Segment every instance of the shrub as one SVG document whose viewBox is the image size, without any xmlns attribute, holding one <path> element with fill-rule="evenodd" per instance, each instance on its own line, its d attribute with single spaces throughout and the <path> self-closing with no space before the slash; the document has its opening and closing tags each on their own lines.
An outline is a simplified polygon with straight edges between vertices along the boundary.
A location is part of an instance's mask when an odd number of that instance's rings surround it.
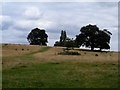
<svg viewBox="0 0 120 90">
<path fill-rule="evenodd" d="M 4 44 L 6 46 L 9 44 Z"/>
<path fill-rule="evenodd" d="M 22 51 L 24 50 L 23 48 Z"/>
<path fill-rule="evenodd" d="M 97 64 L 94 66 L 99 66 Z"/>
<path fill-rule="evenodd" d="M 117 65 L 113 63 L 112 65 Z"/>
<path fill-rule="evenodd" d="M 19 66 L 24 68 L 28 66 L 25 65 L 21 65 L 23 66 Z"/>
<path fill-rule="evenodd" d="M 98 56 L 98 54 L 95 54 L 95 56 Z"/>
<path fill-rule="evenodd" d="M 58 62 L 51 62 L 51 64 L 61 64 Z"/>
<path fill-rule="evenodd" d="M 80 53 L 76 52 L 69 52 L 66 51 L 58 53 L 60 55 L 82 55 Z"/>
</svg>

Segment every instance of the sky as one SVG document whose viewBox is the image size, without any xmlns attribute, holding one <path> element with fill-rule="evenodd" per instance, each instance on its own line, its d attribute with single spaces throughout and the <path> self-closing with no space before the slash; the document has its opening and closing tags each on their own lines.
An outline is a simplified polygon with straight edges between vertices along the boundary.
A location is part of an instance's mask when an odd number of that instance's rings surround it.
<svg viewBox="0 0 120 90">
<path fill-rule="evenodd" d="M 53 46 L 55 42 L 59 40 L 61 30 L 66 30 L 67 34 L 68 37 L 76 39 L 75 38 L 75 36 L 79 34 L 80 34 L 80 28 L 89 24 L 97 25 L 98 26 L 100 30 L 107 29 L 112 33 L 110 46 L 112 51 L 118 51 L 118 2 L 100 2 L 93 0 L 92 1 L 92 2 L 66 2 L 33 2 L 33 0 L 29 0 L 29 2 L 12 2 L 9 0 L 5 1 L 7 2 L 1 2 L 0 8 L 2 8 L 0 11 L 0 22 L 2 25 L 2 29 L 1 27 L 0 34 L 2 31 L 2 38 L 1 43 L 6 43 L 25 44 L 29 44 L 26 38 L 30 31 L 35 28 L 45 29 L 47 34 L 48 34 L 48 44 L 49 46 Z M 46 0 L 48 1 L 50 0 Z"/>
</svg>

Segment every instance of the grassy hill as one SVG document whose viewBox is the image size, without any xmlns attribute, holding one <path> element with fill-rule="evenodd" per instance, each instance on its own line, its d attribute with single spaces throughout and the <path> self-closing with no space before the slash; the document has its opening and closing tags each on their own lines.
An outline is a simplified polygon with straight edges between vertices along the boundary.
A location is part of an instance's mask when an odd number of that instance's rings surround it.
<svg viewBox="0 0 120 90">
<path fill-rule="evenodd" d="M 35 45 L 35 46 L 30 45 L 10 44 L 3 44 L 2 47 L 2 71 L 3 69 L 2 84 L 3 88 L 117 88 L 118 86 L 118 53 L 116 52 L 96 52 L 86 51 L 79 49 L 72 50 L 80 53 L 80 55 L 58 55 L 58 53 L 63 51 L 63 48 L 57 47 L 53 47 L 39 46 Z"/>
</svg>

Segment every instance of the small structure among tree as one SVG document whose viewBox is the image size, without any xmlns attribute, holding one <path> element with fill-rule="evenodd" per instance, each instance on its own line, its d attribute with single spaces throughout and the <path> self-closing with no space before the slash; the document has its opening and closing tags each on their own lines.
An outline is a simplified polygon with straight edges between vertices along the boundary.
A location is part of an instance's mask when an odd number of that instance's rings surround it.
<svg viewBox="0 0 120 90">
<path fill-rule="evenodd" d="M 31 46 L 32 45 L 47 45 L 48 40 L 47 42 L 47 40 L 48 36 L 45 31 L 44 29 L 34 28 L 36 29 L 32 29 L 30 33 L 28 34 L 27 39 Z"/>
</svg>

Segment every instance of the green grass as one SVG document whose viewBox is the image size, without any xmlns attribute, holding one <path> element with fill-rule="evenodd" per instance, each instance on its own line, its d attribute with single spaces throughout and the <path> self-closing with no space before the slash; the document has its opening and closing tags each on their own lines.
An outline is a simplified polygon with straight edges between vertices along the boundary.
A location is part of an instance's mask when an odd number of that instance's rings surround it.
<svg viewBox="0 0 120 90">
<path fill-rule="evenodd" d="M 32 52 L 24 55 L 32 55 L 40 52 L 44 52 L 50 49 L 52 47 L 43 47 L 39 50 L 34 52 Z"/>
<path fill-rule="evenodd" d="M 95 65 L 91 64 L 85 64 L 87 63 L 82 64 L 78 63 L 62 62 L 61 63 L 55 62 L 57 63 L 49 62 L 48 63 L 34 64 L 25 65 L 21 66 L 17 66 L 14 68 L 13 68 L 6 70 L 3 71 L 3 88 L 20 88 L 18 87 L 27 88 L 55 88 L 53 87 L 60 88 L 68 88 L 66 87 L 73 88 L 117 88 L 118 86 L 118 78 L 117 67 L 112 65 L 106 65 L 102 64 L 98 66 L 95 67 L 97 68 L 94 68 L 96 64 Z M 112 69 L 110 68 L 111 66 L 112 68 Z"/>
<path fill-rule="evenodd" d="M 37 51 L 26 54 L 19 56 L 14 57 L 20 59 L 24 60 L 28 59 L 33 60 L 34 59 L 33 56 L 34 54 L 38 53 L 42 52 L 41 53 L 49 50 L 51 47 L 43 47 L 41 48 Z"/>
<path fill-rule="evenodd" d="M 11 57 L 4 57 L 4 59 L 11 60 L 14 62 L 15 61 L 20 60 L 24 61 L 20 65 L 15 65 L 14 67 L 10 68 L 4 68 L 4 64 L 2 74 L 3 74 L 2 79 L 2 87 L 5 88 L 117 88 L 118 86 L 118 68 L 117 64 L 107 63 L 101 63 L 93 62 L 95 63 L 82 62 L 78 62 L 73 60 L 69 61 L 65 60 L 66 62 L 63 61 L 63 62 L 51 60 L 52 61 L 41 63 L 33 63 L 29 61 L 31 60 L 32 62 L 35 58 L 34 59 L 33 55 L 40 52 L 42 53 L 50 49 L 50 47 L 44 47 L 39 50 L 35 52 L 33 52 L 19 56 Z M 29 62 L 26 64 L 25 65 L 24 60 L 25 61 Z"/>
</svg>

